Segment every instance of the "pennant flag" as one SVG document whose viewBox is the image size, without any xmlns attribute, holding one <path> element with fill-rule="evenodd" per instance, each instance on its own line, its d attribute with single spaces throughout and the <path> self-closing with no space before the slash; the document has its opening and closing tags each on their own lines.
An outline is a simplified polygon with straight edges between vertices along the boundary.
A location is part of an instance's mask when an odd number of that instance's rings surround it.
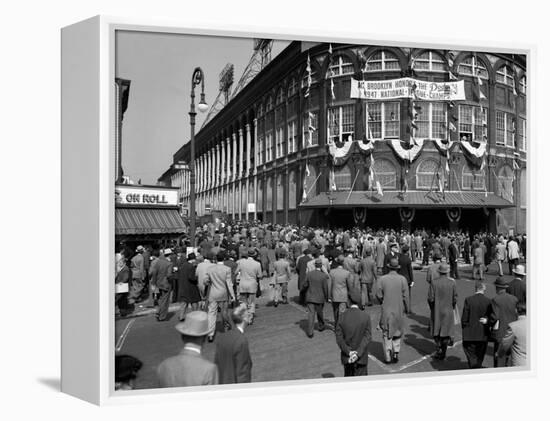
<svg viewBox="0 0 550 421">
<path fill-rule="evenodd" d="M 458 78 L 450 71 L 448 72 L 449 76 L 449 79 L 452 80 L 458 80 Z"/>
<path fill-rule="evenodd" d="M 312 139 L 313 131 L 312 133 L 311 127 L 308 131 L 308 145 L 309 147 L 313 146 Z"/>
<path fill-rule="evenodd" d="M 417 128 L 418 130 L 418 127 L 415 122 L 414 120 L 412 121 L 411 122 L 411 127 L 416 130 Z"/>
<path fill-rule="evenodd" d="M 479 87 L 479 98 L 480 102 L 482 100 L 487 100 L 487 98 L 481 89 L 481 87 Z"/>
<path fill-rule="evenodd" d="M 376 183 L 377 193 L 381 196 L 383 196 L 383 191 L 381 185 L 379 181 L 376 181 Z"/>
<path fill-rule="evenodd" d="M 334 170 L 331 170 L 330 174 L 331 180 L 331 185 L 330 187 L 331 191 L 336 191 L 337 189 L 335 181 L 335 175 Z"/>
<path fill-rule="evenodd" d="M 457 129 L 455 125 L 451 122 L 448 123 L 449 129 L 450 131 L 455 132 L 457 131 Z"/>
<path fill-rule="evenodd" d="M 308 112 L 308 132 L 309 130 L 311 132 L 316 131 L 316 129 L 313 124 L 313 120 L 315 116 L 314 115 L 312 112 Z"/>
<path fill-rule="evenodd" d="M 447 60 L 449 68 L 451 69 L 453 67 L 453 63 L 454 55 L 452 52 L 449 52 L 447 56 Z"/>
<path fill-rule="evenodd" d="M 334 89 L 334 81 L 331 77 L 331 86 L 330 84 L 331 94 L 332 100 L 335 100 L 336 99 Z"/>
<path fill-rule="evenodd" d="M 455 106 L 455 102 L 453 101 L 449 101 L 448 105 L 449 105 L 450 108 L 454 108 Z"/>
<path fill-rule="evenodd" d="M 303 201 L 305 202 L 307 199 L 307 185 L 304 179 L 303 191 L 302 200 Z"/>
<path fill-rule="evenodd" d="M 309 53 L 308 52 L 307 61 L 306 71 L 307 73 L 307 86 L 306 91 L 304 95 L 304 97 L 308 97 L 310 93 L 310 89 L 312 81 L 311 72 L 311 66 Z"/>
<path fill-rule="evenodd" d="M 308 165 L 306 162 L 306 166 L 305 171 L 306 177 L 310 177 L 310 170 Z"/>
<path fill-rule="evenodd" d="M 444 186 L 443 181 L 438 171 L 436 174 L 436 176 L 438 181 L 439 189 L 440 193 L 444 193 Z"/>
<path fill-rule="evenodd" d="M 446 161 L 445 168 L 446 174 L 449 174 L 450 172 L 449 162 L 448 157 Z"/>
<path fill-rule="evenodd" d="M 513 92 L 514 96 L 517 96 L 518 95 L 515 85 L 515 81 L 513 87 Z"/>
<path fill-rule="evenodd" d="M 516 159 L 513 159 L 513 169 L 515 170 L 519 170 L 520 168 L 518 164 L 517 163 Z"/>
<path fill-rule="evenodd" d="M 331 56 L 332 54 L 332 45 L 330 42 L 328 52 Z"/>
</svg>

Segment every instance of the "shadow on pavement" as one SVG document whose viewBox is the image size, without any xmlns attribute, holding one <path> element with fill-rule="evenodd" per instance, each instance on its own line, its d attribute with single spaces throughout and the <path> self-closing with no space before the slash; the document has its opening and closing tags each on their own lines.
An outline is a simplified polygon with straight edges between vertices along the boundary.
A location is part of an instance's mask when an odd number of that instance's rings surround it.
<svg viewBox="0 0 550 421">
<path fill-rule="evenodd" d="M 376 358 L 380 361 L 385 361 L 385 353 L 383 345 L 381 342 L 370 342 L 368 346 L 368 353 L 375 357 Z"/>
<path fill-rule="evenodd" d="M 61 387 L 61 380 L 58 378 L 41 378 L 36 380 L 38 381 L 38 382 L 47 387 L 55 391 L 59 392 Z"/>
<path fill-rule="evenodd" d="M 454 370 L 467 369 L 469 368 L 467 362 L 461 361 L 459 357 L 453 356 L 447 356 L 444 360 L 440 360 L 432 359 L 430 362 L 431 366 L 436 370 L 441 371 Z"/>
<path fill-rule="evenodd" d="M 408 345 L 415 349 L 420 355 L 424 355 L 432 353 L 435 349 L 435 345 L 433 341 L 421 338 L 415 335 L 411 334 L 405 334 L 404 339 L 404 344 Z"/>
<path fill-rule="evenodd" d="M 322 373 L 321 376 L 323 378 L 335 378 L 336 376 L 332 373 Z"/>
</svg>

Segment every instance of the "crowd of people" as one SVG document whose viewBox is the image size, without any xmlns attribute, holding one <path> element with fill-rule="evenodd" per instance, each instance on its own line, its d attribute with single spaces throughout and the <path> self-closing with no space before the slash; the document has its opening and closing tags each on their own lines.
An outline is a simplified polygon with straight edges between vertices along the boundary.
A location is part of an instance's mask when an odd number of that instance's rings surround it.
<svg viewBox="0 0 550 421">
<path fill-rule="evenodd" d="M 392 364 L 398 362 L 406 314 L 411 312 L 411 291 L 414 285 L 413 268 L 426 267 L 426 280 L 429 285 L 427 299 L 431 314 L 429 328 L 435 343 L 434 359 L 445 359 L 447 347 L 453 342 L 454 324 L 462 325 L 463 346 L 470 368 L 480 368 L 490 340 L 494 342 L 494 366 L 525 365 L 526 271 L 520 260 L 526 259 L 526 235 L 495 235 L 491 233 L 409 231 L 389 229 L 330 229 L 264 224 L 257 222 L 240 221 L 235 223 L 208 224 L 198 229 L 196 240 L 198 247 L 190 250 L 189 243 L 159 249 L 151 246 L 123 247 L 117 255 L 116 272 L 116 304 L 121 317 L 132 313 L 136 303 L 148 300 L 157 307 L 156 316 L 160 322 L 166 320 L 170 302 L 181 304 L 178 313 L 180 322 L 176 327 L 182 336 L 184 347 L 180 355 L 164 361 L 159 367 L 159 380 L 162 387 L 251 381 L 252 363 L 244 331 L 246 326 L 254 323 L 257 297 L 262 295 L 260 281 L 267 277 L 270 287 L 270 299 L 275 307 L 289 303 L 288 286 L 293 273 L 297 273 L 298 302 L 308 309 L 306 336 L 313 337 L 316 317 L 319 332 L 329 326 L 324 317 L 324 306 L 329 302 L 333 311 L 333 328 L 346 375 L 367 375 L 368 345 L 372 337 L 371 319 L 367 308 L 378 303 L 381 307 L 381 315 L 376 327 L 382 331 L 385 363 Z M 458 269 L 459 259 L 470 267 L 476 293 L 465 300 L 462 315 L 458 314 L 456 281 L 461 276 Z M 497 295 L 492 301 L 485 297 L 485 276 L 492 261 L 497 263 L 499 277 L 495 282 Z M 205 340 L 217 343 L 216 363 L 196 363 Z M 515 280 L 508 284 L 503 277 L 507 261 L 509 274 L 515 274 Z M 220 313 L 224 332 L 216 339 L 218 313 Z"/>
</svg>

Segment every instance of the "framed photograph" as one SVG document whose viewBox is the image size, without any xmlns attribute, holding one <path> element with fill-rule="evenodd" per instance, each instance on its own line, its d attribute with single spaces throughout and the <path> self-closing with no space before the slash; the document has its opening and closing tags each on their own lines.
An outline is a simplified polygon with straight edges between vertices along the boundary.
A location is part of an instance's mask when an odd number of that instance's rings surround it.
<svg viewBox="0 0 550 421">
<path fill-rule="evenodd" d="M 534 371 L 530 336 L 531 288 L 527 288 L 530 79 L 532 49 L 522 46 L 436 44 L 413 40 L 240 31 L 98 17 L 62 29 L 62 290 L 62 391 L 98 404 L 135 401 L 146 396 L 167 397 L 257 393 L 263 388 L 328 387 L 372 386 L 384 379 L 403 383 L 415 377 L 521 375 Z"/>
</svg>

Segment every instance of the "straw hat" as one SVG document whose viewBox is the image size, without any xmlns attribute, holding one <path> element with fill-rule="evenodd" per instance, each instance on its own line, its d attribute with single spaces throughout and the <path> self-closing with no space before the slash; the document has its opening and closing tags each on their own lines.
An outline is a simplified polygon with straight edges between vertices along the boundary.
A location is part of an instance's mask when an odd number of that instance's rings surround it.
<svg viewBox="0 0 550 421">
<path fill-rule="evenodd" d="M 207 335 L 209 333 L 208 322 L 208 316 L 206 312 L 202 311 L 192 311 L 186 315 L 185 320 L 175 326 L 176 330 L 185 335 L 198 337 Z"/>
</svg>

